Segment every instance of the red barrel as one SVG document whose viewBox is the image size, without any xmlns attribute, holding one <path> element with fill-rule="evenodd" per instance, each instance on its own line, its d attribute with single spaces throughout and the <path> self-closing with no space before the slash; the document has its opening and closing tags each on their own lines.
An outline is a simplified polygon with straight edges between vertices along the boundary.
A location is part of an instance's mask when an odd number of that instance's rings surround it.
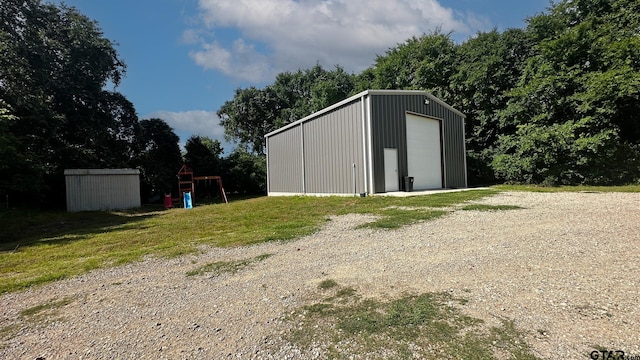
<svg viewBox="0 0 640 360">
<path fill-rule="evenodd" d="M 164 203 L 164 208 L 167 209 L 172 208 L 173 206 L 171 195 L 172 194 L 165 194 Z"/>
</svg>

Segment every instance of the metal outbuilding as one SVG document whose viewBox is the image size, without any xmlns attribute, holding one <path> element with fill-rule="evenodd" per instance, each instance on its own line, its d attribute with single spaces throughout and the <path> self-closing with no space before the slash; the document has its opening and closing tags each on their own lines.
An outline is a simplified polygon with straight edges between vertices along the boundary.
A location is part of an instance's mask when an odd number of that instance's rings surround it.
<svg viewBox="0 0 640 360">
<path fill-rule="evenodd" d="M 299 194 L 326 195 L 372 194 L 404 190 L 407 177 L 413 177 L 413 190 L 419 190 L 467 187 L 464 115 L 449 105 L 425 91 L 403 90 L 367 90 L 265 135 L 267 152 L 267 191 L 270 196 Z"/>
<path fill-rule="evenodd" d="M 140 170 L 136 169 L 64 169 L 66 189 L 67 212 L 113 210 L 136 208 L 141 206 L 140 189 Z"/>
</svg>

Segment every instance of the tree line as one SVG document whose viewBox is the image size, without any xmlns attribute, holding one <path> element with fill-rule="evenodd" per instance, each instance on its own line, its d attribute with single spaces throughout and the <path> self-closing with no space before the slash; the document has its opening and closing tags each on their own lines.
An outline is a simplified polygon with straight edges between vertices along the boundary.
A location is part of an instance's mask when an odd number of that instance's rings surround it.
<svg viewBox="0 0 640 360">
<path fill-rule="evenodd" d="M 73 8 L 44 3 L 39 0 L 0 0 L 0 193 L 40 204 L 64 204 L 64 168 L 111 168 L 132 167 L 141 169 L 144 196 L 172 191 L 177 170 L 185 160 L 201 175 L 222 175 L 229 191 L 265 192 L 265 134 L 366 89 L 426 89 L 466 114 L 466 131 L 469 180 L 472 185 L 505 182 L 557 185 L 564 184 L 615 184 L 640 182 L 640 4 L 634 0 L 566 0 L 551 4 L 545 12 L 528 18 L 525 28 L 481 32 L 461 43 L 454 42 L 450 35 L 438 31 L 410 38 L 375 58 L 372 66 L 357 74 L 348 73 L 339 65 L 327 70 L 321 66 L 278 74 L 271 85 L 236 89 L 233 98 L 223 104 L 217 112 L 228 139 L 238 143 L 238 148 L 225 157 L 219 142 L 198 135 L 188 139 L 183 157 L 174 130 L 161 119 L 138 119 L 134 105 L 115 90 L 127 71 L 112 42 L 104 37 L 97 23 Z"/>
<path fill-rule="evenodd" d="M 254 167 L 261 164 L 241 146 L 226 157 L 217 149 L 215 155 L 216 162 L 209 164 L 198 158 L 198 144 L 212 140 L 194 136 L 187 141 L 187 151 L 184 158 L 179 146 L 179 138 L 163 119 L 139 119 L 133 104 L 115 89 L 125 75 L 127 67 L 116 52 L 114 43 L 104 37 L 99 25 L 71 7 L 44 3 L 39 0 L 0 0 L 0 196 L 10 195 L 12 204 L 20 203 L 50 207 L 63 207 L 65 203 L 64 168 L 139 168 L 141 172 L 141 186 L 143 201 L 177 189 L 177 173 L 184 161 L 211 172 L 204 175 L 227 175 L 227 189 L 240 192 L 262 192 L 265 188 L 246 183 L 248 179 L 262 184 L 265 180 L 259 176 L 251 176 Z M 239 176 L 247 171 L 250 176 Z M 219 167 L 211 169 L 211 164 Z"/>
<path fill-rule="evenodd" d="M 227 137 L 235 140 L 259 153 L 264 151 L 264 134 L 366 89 L 413 89 L 428 90 L 465 114 L 469 182 L 474 185 L 504 182 L 553 185 L 585 184 L 602 185 L 640 182 L 640 3 L 635 0 L 566 0 L 550 5 L 546 12 L 527 18 L 527 27 L 479 33 L 460 44 L 455 43 L 449 35 L 438 31 L 409 39 L 377 57 L 371 67 L 358 74 L 347 74 L 340 66 L 328 71 L 318 65 L 310 69 L 278 74 L 274 83 L 263 88 L 237 89 L 233 98 L 225 103 L 218 112 Z"/>
</svg>

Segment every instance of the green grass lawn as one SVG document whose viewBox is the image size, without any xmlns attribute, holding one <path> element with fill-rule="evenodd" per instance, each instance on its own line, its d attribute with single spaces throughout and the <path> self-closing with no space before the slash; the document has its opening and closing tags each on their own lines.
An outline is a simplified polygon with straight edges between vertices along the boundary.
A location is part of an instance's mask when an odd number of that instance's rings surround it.
<svg viewBox="0 0 640 360">
<path fill-rule="evenodd" d="M 261 197 L 237 200 L 230 203 L 198 206 L 190 210 L 180 209 L 163 210 L 156 206 L 127 211 L 66 213 L 11 210 L 0 210 L 0 227 L 2 231 L 0 242 L 0 294 L 81 274 L 94 269 L 137 261 L 148 255 L 173 257 L 197 251 L 199 244 L 220 247 L 247 245 L 268 241 L 295 239 L 315 232 L 331 216 L 352 213 L 366 213 L 378 215 L 380 219 L 364 226 L 383 229 L 396 228 L 415 222 L 433 219 L 448 213 L 442 208 L 491 195 L 503 190 L 520 191 L 599 191 L 640 192 L 640 185 L 619 187 L 560 187 L 498 186 L 493 189 L 458 192 L 403 198 L 379 197 Z"/>
<path fill-rule="evenodd" d="M 248 245 L 267 241 L 295 239 L 315 232 L 331 216 L 352 213 L 369 213 L 381 216 L 380 220 L 370 225 L 374 227 L 393 228 L 443 215 L 446 211 L 430 210 L 413 211 L 388 208 L 397 206 L 414 207 L 443 207 L 496 194 L 493 189 L 401 198 L 373 197 L 262 197 L 233 201 L 228 204 L 201 205 L 189 210 L 181 209 L 162 210 L 156 207 L 145 208 L 129 211 L 66 213 L 62 212 L 34 212 L 11 210 L 0 211 L 0 227 L 4 230 L 0 244 L 0 294 L 81 274 L 94 269 L 137 261 L 148 255 L 172 257 L 194 252 L 200 244 L 220 247 Z"/>
</svg>

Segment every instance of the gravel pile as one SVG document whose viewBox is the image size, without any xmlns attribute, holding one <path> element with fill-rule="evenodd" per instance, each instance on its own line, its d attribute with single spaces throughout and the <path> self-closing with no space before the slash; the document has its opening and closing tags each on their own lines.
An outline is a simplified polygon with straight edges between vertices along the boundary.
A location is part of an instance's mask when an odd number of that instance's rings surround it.
<svg viewBox="0 0 640 360">
<path fill-rule="evenodd" d="M 0 329 L 13 329 L 15 336 L 0 342 L 1 359 L 108 359 L 138 359 L 301 358 L 299 351 L 281 339 L 296 323 L 285 318 L 303 305 L 319 301 L 318 283 L 331 278 L 342 286 L 351 286 L 363 297 L 387 298 L 409 293 L 448 291 L 469 301 L 461 310 L 494 326 L 506 318 L 514 321 L 538 356 L 547 359 L 558 358 L 587 359 L 595 347 L 622 350 L 628 355 L 640 355 L 640 193 L 532 193 L 508 192 L 480 201 L 486 204 L 522 206 L 520 210 L 482 212 L 457 210 L 442 218 L 393 231 L 354 229 L 357 225 L 373 220 L 371 216 L 349 215 L 334 218 L 317 234 L 295 241 L 229 249 L 206 248 L 202 254 L 167 260 L 151 258 L 139 263 L 97 271 L 78 277 L 0 297 Z M 185 276 L 187 272 L 210 262 L 250 259 L 265 254 L 273 255 L 233 274 Z M 66 303 L 27 317 L 20 312 L 38 305 L 62 301 Z"/>
</svg>

